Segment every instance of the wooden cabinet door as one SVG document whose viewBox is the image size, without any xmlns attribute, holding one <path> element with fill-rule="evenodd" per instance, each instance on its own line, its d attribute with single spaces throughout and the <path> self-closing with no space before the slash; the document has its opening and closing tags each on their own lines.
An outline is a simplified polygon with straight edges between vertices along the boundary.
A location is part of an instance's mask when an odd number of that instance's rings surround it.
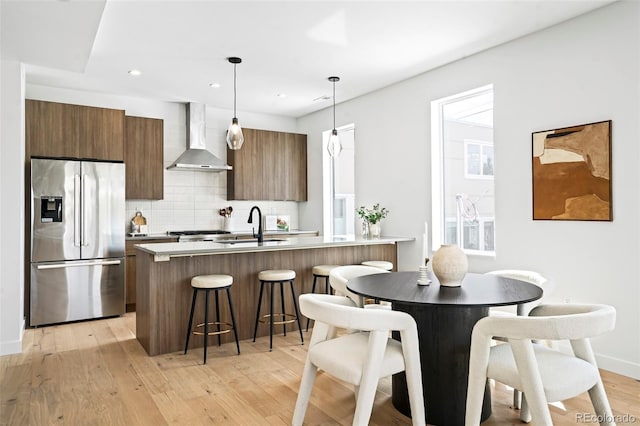
<svg viewBox="0 0 640 426">
<path fill-rule="evenodd" d="M 25 135 L 29 156 L 43 156 L 48 157 L 124 161 L 124 111 L 111 109 L 91 107 L 43 101 L 25 100 Z"/>
<path fill-rule="evenodd" d="M 245 140 L 241 150 L 231 150 L 227 148 L 227 162 L 234 168 L 227 173 L 227 198 L 230 200 L 258 200 L 269 199 L 264 197 L 265 184 L 263 178 L 264 162 L 262 158 L 262 142 L 259 140 L 263 135 L 260 130 L 250 129 L 243 129 L 243 133 Z"/>
<path fill-rule="evenodd" d="M 124 111 L 120 110 L 81 106 L 79 112 L 79 158 L 119 161 L 124 161 Z"/>
<path fill-rule="evenodd" d="M 262 157 L 264 166 L 262 179 L 265 198 L 267 200 L 286 200 L 286 158 L 285 154 L 287 134 L 282 132 L 260 131 L 259 142 L 262 149 Z"/>
<path fill-rule="evenodd" d="M 163 199 L 164 158 L 163 153 L 163 120 L 159 119 L 125 116 L 125 145 L 124 149 L 126 169 L 126 199 L 149 199 L 158 200 Z"/>
<path fill-rule="evenodd" d="M 245 140 L 242 149 L 235 151 L 227 149 L 227 159 L 233 170 L 227 173 L 227 199 L 232 200 L 274 200 L 307 201 L 307 193 L 306 173 L 307 167 L 306 135 L 253 129 L 243 129 Z"/>
<path fill-rule="evenodd" d="M 78 126 L 78 107 L 74 105 L 34 100 L 25 100 L 25 131 L 26 145 L 30 156 L 73 158 L 78 158 L 78 143 L 79 139 Z"/>
<path fill-rule="evenodd" d="M 286 186 L 286 200 L 299 201 L 307 201 L 307 137 L 303 134 L 288 134 L 287 145 L 285 150 L 287 161 L 287 166 Z"/>
</svg>

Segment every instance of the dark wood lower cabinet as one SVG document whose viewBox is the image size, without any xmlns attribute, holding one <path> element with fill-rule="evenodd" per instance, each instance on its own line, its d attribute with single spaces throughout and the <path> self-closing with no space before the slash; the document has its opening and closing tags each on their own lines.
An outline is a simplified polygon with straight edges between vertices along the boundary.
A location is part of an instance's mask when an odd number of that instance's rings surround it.
<svg viewBox="0 0 640 426">
<path fill-rule="evenodd" d="M 136 301 L 136 255 L 126 255 L 126 286 L 125 290 L 126 308 L 126 312 L 131 312 L 135 311 Z"/>
<path fill-rule="evenodd" d="M 208 274 L 227 274 L 233 276 L 234 282 L 231 288 L 239 339 L 244 340 L 252 338 L 260 287 L 257 276 L 259 271 L 269 269 L 293 269 L 296 273 L 295 285 L 296 295 L 311 292 L 313 266 L 321 264 L 358 264 L 366 260 L 385 260 L 397 264 L 397 244 L 378 244 L 377 245 L 337 246 L 322 248 L 279 250 L 175 257 L 165 262 L 154 262 L 154 255 L 138 250 L 136 258 L 136 303 L 136 337 L 150 356 L 183 350 L 185 341 L 192 296 L 190 281 L 193 276 Z M 196 324 L 204 321 L 204 298 L 200 298 L 197 303 L 194 319 Z M 202 338 L 191 338 L 189 347 L 201 347 L 204 343 Z M 290 313 L 293 308 L 291 298 L 285 292 L 285 308 Z M 269 335 L 268 327 L 264 324 L 258 327 L 258 336 Z M 221 318 L 228 318 L 228 306 L 221 302 Z M 222 335 L 222 342 L 233 342 L 233 332 Z M 288 324 L 287 331 L 297 331 L 297 324 Z M 280 306 L 280 295 L 275 294 L 275 306 Z M 277 326 L 276 332 L 282 333 L 282 326 Z"/>
</svg>

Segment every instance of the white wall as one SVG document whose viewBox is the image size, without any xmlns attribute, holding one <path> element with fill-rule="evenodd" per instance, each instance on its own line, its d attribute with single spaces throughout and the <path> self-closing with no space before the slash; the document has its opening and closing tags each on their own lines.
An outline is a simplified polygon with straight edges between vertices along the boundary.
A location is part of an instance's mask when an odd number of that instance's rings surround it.
<svg viewBox="0 0 640 426">
<path fill-rule="evenodd" d="M 231 205 L 234 209 L 233 217 L 238 230 L 251 229 L 251 225 L 246 223 L 251 206 L 258 204 L 264 213 L 272 212 L 291 216 L 290 227 L 297 230 L 298 222 L 298 203 L 292 202 L 257 201 L 227 201 L 226 172 L 202 172 L 171 170 L 164 170 L 164 199 L 155 201 L 147 200 L 127 200 L 127 222 L 123 225 L 129 232 L 129 222 L 138 210 L 146 217 L 150 233 L 163 233 L 170 230 L 223 229 L 223 218 L 217 213 L 220 208 Z M 164 119 L 164 166 L 169 166 L 186 148 L 186 118 L 185 103 L 163 102 L 144 99 L 27 84 L 26 98 L 108 108 L 123 109 L 127 115 Z M 232 116 L 232 111 L 207 107 L 207 149 L 220 158 L 226 160 L 226 145 L 224 136 Z M 242 127 L 291 132 L 295 131 L 295 118 L 263 114 L 238 112 Z"/>
<path fill-rule="evenodd" d="M 336 115 L 339 124 L 356 123 L 356 205 L 380 203 L 391 211 L 383 223 L 384 234 L 416 236 L 416 243 L 400 243 L 398 269 L 415 270 L 420 260 L 424 221 L 431 222 L 430 135 L 430 101 L 492 83 L 495 91 L 494 111 L 496 178 L 496 258 L 470 257 L 470 271 L 479 272 L 504 268 L 535 269 L 554 281 L 557 288 L 549 300 L 611 304 L 618 309 L 616 331 L 592 340 L 601 366 L 640 379 L 640 223 L 639 219 L 640 145 L 640 2 L 621 1 L 565 23 L 464 59 L 387 88 L 338 105 Z M 613 121 L 613 162 L 612 175 L 614 220 L 610 222 L 560 222 L 532 220 L 531 163 L 531 132 L 609 119 Z M 309 203 L 300 206 L 301 227 L 318 229 L 321 225 L 321 132 L 331 126 L 331 110 L 326 110 L 298 119 L 298 131 L 309 134 Z"/>
<path fill-rule="evenodd" d="M 19 62 L 3 60 L 0 67 L 0 119 L 2 123 L 0 131 L 0 335 L 0 355 L 22 351 L 22 336 L 24 328 L 24 235 L 24 172 L 24 70 Z"/>
</svg>

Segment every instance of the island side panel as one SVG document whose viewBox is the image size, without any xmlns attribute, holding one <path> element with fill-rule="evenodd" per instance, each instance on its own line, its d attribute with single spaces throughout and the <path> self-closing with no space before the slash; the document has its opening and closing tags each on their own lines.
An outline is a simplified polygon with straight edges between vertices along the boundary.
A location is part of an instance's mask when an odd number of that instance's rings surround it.
<svg viewBox="0 0 640 426">
<path fill-rule="evenodd" d="M 137 289 L 136 332 L 137 338 L 150 356 L 184 350 L 192 292 L 190 281 L 193 276 L 211 274 L 227 274 L 233 276 L 234 280 L 231 291 L 240 341 L 252 339 L 260 286 L 257 276 L 259 271 L 267 269 L 292 269 L 296 271 L 295 287 L 297 296 L 311 291 L 312 283 L 311 267 L 321 264 L 335 264 L 339 265 L 358 264 L 366 260 L 386 260 L 397 264 L 397 244 L 374 244 L 354 246 L 335 246 L 323 248 L 278 250 L 176 257 L 167 262 L 154 262 L 151 254 L 137 250 Z M 194 319 L 194 325 L 204 322 L 204 293 L 199 293 Z M 222 321 L 229 319 L 228 303 L 225 292 L 220 292 L 220 312 Z M 287 312 L 294 312 L 287 284 L 285 288 L 285 307 Z M 201 347 L 203 342 L 202 336 L 192 336 L 189 348 Z M 268 335 L 268 325 L 260 324 L 258 330 L 258 336 Z M 233 332 L 221 335 L 223 343 L 233 341 Z M 211 292 L 210 307 L 210 321 L 214 321 L 213 317 L 214 297 Z M 276 313 L 280 311 L 279 290 L 275 296 Z M 286 332 L 297 332 L 297 324 L 289 324 Z M 263 299 L 262 313 L 268 313 L 268 303 Z M 282 334 L 282 326 L 276 326 L 275 333 Z M 214 335 L 209 341 L 212 345 L 218 341 Z M 307 320 L 301 316 L 303 327 Z"/>
</svg>

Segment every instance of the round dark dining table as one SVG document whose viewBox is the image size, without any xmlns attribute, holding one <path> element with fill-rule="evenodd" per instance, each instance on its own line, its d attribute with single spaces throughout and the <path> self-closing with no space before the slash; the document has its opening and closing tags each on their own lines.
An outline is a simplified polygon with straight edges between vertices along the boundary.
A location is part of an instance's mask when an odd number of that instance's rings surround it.
<svg viewBox="0 0 640 426">
<path fill-rule="evenodd" d="M 433 425 L 464 425 L 471 338 L 472 329 L 476 322 L 489 314 L 489 307 L 513 305 L 534 301 L 542 297 L 543 291 L 540 287 L 523 281 L 487 274 L 467 273 L 460 287 L 441 287 L 436 277 L 430 272 L 431 285 L 422 286 L 417 284 L 418 272 L 391 272 L 357 277 L 348 281 L 347 287 L 351 292 L 365 297 L 391 302 L 392 309 L 409 313 L 416 320 L 419 340 L 422 375 L 427 423 Z M 392 377 L 392 403 L 404 415 L 410 416 L 410 409 L 404 372 Z M 491 414 L 491 393 L 487 382 L 483 404 L 482 421 L 486 420 Z"/>
</svg>

